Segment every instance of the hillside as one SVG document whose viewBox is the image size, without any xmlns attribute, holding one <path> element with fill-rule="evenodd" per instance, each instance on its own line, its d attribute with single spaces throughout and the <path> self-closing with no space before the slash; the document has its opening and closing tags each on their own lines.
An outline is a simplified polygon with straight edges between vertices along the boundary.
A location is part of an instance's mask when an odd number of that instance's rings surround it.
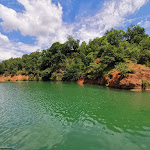
<svg viewBox="0 0 150 150">
<path fill-rule="evenodd" d="M 94 80 L 91 80 L 87 78 L 82 77 L 76 82 L 81 85 L 86 84 L 97 84 L 102 85 L 113 88 L 125 89 L 132 90 L 150 90 L 150 68 L 143 65 L 133 63 L 129 63 L 129 68 L 131 71 L 127 73 L 123 74 L 122 73 L 122 72 L 115 69 L 112 69 L 108 74 Z"/>
<path fill-rule="evenodd" d="M 100 38 L 95 38 L 94 40 L 90 40 L 89 43 L 83 42 L 82 41 L 81 45 L 79 40 L 75 40 L 73 37 L 69 36 L 67 41 L 62 44 L 58 42 L 54 43 L 51 47 L 45 50 L 39 51 L 34 52 L 28 55 L 26 54 L 21 57 L 23 58 L 12 58 L 8 60 L 3 61 L 0 65 L 0 81 L 17 81 L 21 80 L 25 81 L 27 80 L 32 81 L 36 80 L 37 81 L 41 80 L 44 81 L 56 80 L 63 81 L 70 81 L 82 83 L 92 83 L 99 84 L 115 88 L 132 89 L 148 89 L 150 86 L 150 37 L 145 33 L 145 29 L 135 25 L 131 25 L 126 32 L 122 29 L 118 30 L 113 29 L 106 32 L 104 36 Z"/>
</svg>

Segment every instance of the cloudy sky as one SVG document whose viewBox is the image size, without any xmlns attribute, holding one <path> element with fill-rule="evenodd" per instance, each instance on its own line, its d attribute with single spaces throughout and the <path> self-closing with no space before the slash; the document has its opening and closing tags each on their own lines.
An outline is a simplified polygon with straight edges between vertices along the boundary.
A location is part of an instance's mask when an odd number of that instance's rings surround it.
<svg viewBox="0 0 150 150">
<path fill-rule="evenodd" d="M 19 57 L 24 54 L 28 54 L 39 49 L 45 49 L 51 46 L 51 44 L 57 41 L 62 43 L 66 41 L 68 35 L 72 35 L 76 39 L 87 42 L 91 39 L 96 37 L 100 37 L 104 34 L 106 30 L 113 28 L 118 29 L 123 28 L 125 31 L 128 26 L 132 24 L 136 24 L 141 26 L 145 28 L 147 33 L 150 35 L 150 0 L 0 0 L 0 61 L 14 57 Z"/>
</svg>

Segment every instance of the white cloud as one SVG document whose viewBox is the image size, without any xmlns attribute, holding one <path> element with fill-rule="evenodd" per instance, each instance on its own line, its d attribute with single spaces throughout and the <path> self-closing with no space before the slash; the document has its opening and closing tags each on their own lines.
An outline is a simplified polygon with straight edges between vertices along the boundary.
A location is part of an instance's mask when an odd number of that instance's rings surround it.
<svg viewBox="0 0 150 150">
<path fill-rule="evenodd" d="M 84 20 L 80 23 L 79 28 L 80 28 L 78 32 L 76 32 L 76 36 L 83 40 L 87 40 L 86 41 L 91 38 L 92 39 L 99 36 L 103 35 L 106 31 L 112 28 L 122 26 L 127 21 L 126 17 L 131 14 L 132 14 L 140 9 L 147 1 L 148 0 L 110 0 L 112 1 L 107 1 L 105 2 L 102 10 L 101 10 L 94 16 L 86 18 L 81 18 Z"/>
<path fill-rule="evenodd" d="M 24 13 L 18 13 L 13 10 L 14 9 L 8 8 L 0 4 L 0 19 L 1 17 L 3 21 L 4 22 L 0 23 L 3 28 L 6 32 L 9 32 L 15 30 L 19 30 L 24 36 L 28 35 L 33 36 L 45 36 L 49 34 L 50 33 L 55 33 L 58 28 L 61 27 L 62 23 L 62 8 L 59 3 L 58 6 L 52 4 L 51 0 L 18 0 L 25 8 L 25 9 Z"/>
<path fill-rule="evenodd" d="M 8 59 L 12 57 L 17 57 L 22 55 L 18 52 L 14 51 L 15 50 L 11 48 L 12 45 L 9 40 L 7 36 L 3 35 L 0 33 L 0 61 L 5 60 L 3 59 Z"/>
<path fill-rule="evenodd" d="M 30 45 L 25 44 L 20 42 L 18 43 L 14 43 L 9 40 L 7 36 L 3 35 L 0 32 L 0 61 L 11 58 L 21 57 L 24 53 L 35 51 L 40 48 L 38 46 Z"/>
<path fill-rule="evenodd" d="M 18 13 L 14 10 L 0 4 L 0 17 L 3 21 L 0 24 L 3 28 L 5 32 L 11 32 L 15 30 L 19 30 L 22 35 L 26 36 L 26 35 L 35 37 L 36 41 L 33 45 L 29 45 L 21 43 L 16 43 L 9 41 L 8 37 L 4 36 L 5 35 L 0 34 L 0 45 L 2 44 L 0 48 L 1 55 L 0 59 L 7 59 L 11 57 L 16 57 L 20 56 L 24 53 L 34 51 L 38 49 L 48 48 L 52 43 L 58 41 L 62 43 L 66 40 L 68 35 L 73 35 L 76 39 L 80 39 L 82 41 L 88 41 L 93 38 L 102 36 L 106 31 L 112 28 L 122 26 L 127 21 L 126 17 L 131 14 L 139 10 L 148 0 L 107 0 L 104 4 L 102 9 L 98 13 L 93 16 L 81 18 L 75 23 L 69 24 L 62 21 L 62 17 L 63 13 L 62 11 L 62 7 L 58 2 L 58 6 L 53 4 L 51 0 L 18 0 L 18 2 L 22 4 L 25 9 L 23 13 Z M 3 44 L 5 41 L 8 44 Z M 71 5 L 71 0 L 69 0 Z"/>
<path fill-rule="evenodd" d="M 150 21 L 146 20 L 145 21 L 141 20 L 143 21 L 138 22 L 138 26 L 139 25 L 145 28 L 146 30 L 146 28 L 150 28 Z"/>
<path fill-rule="evenodd" d="M 67 27 L 69 26 L 62 22 L 62 8 L 60 4 L 58 2 L 58 6 L 57 6 L 50 1 L 52 0 L 18 0 L 18 2 L 22 4 L 26 10 L 22 13 L 18 13 L 14 10 L 6 7 L 1 4 L 0 5 L 0 17 L 3 21 L 0 24 L 3 28 L 5 32 L 11 32 L 18 29 L 23 36 L 29 35 L 27 36 L 34 36 L 36 40 L 36 41 L 33 45 L 29 45 L 21 43 L 16 43 L 9 41 L 7 37 L 3 35 L 3 37 L 7 38 L 8 42 L 7 45 L 8 49 L 3 44 L 1 47 L 1 57 L 0 59 L 7 59 L 11 57 L 14 57 L 21 56 L 22 53 L 18 53 L 17 51 L 28 52 L 34 51 L 38 49 L 41 49 L 49 47 L 52 43 L 58 41 L 63 42 L 66 40 L 69 33 L 71 34 L 71 28 L 70 26 L 68 30 Z M 2 41 L 2 37 L 0 40 Z M 3 50 L 3 55 L 2 53 Z"/>
<path fill-rule="evenodd" d="M 142 20 L 136 24 L 138 24 L 138 25 L 146 29 L 146 33 L 150 35 L 150 21 L 147 19 L 143 20 Z M 149 16 L 148 17 L 149 19 Z"/>
<path fill-rule="evenodd" d="M 0 33 L 0 45 L 1 45 L 5 44 L 9 42 L 9 40 L 7 36 L 3 35 Z"/>
</svg>

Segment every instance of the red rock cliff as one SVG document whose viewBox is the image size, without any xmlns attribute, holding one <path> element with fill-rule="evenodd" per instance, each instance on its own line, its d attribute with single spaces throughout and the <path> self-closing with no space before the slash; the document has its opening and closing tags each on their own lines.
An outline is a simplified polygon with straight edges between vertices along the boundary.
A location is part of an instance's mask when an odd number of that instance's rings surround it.
<svg viewBox="0 0 150 150">
<path fill-rule="evenodd" d="M 114 72 L 104 76 L 103 78 L 95 80 L 90 80 L 82 78 L 83 79 L 79 79 L 78 83 L 82 83 L 80 82 L 87 84 L 85 83 L 92 84 L 96 84 L 105 85 L 109 87 L 115 88 L 126 89 L 140 89 L 138 90 L 146 89 L 146 90 L 150 89 L 150 68 L 143 65 L 131 63 L 129 63 L 129 67 L 132 71 L 132 73 L 128 73 L 122 77 L 121 72 L 117 71 Z"/>
<path fill-rule="evenodd" d="M 16 81 L 24 81 L 29 80 L 29 75 L 24 75 L 18 74 L 20 75 L 10 76 L 12 75 L 6 76 L 4 76 L 4 75 L 0 77 L 0 82 L 4 82 L 11 81 L 15 82 Z M 33 78 L 38 78 L 36 76 Z"/>
</svg>

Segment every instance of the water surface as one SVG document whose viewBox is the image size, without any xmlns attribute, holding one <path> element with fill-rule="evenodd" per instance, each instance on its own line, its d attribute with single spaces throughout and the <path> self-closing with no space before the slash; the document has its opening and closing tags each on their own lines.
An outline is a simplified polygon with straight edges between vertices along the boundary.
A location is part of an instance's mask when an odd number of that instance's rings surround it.
<svg viewBox="0 0 150 150">
<path fill-rule="evenodd" d="M 150 92 L 135 92 L 120 90 L 116 90 L 93 85 L 86 85 L 82 86 L 72 83 L 50 82 L 24 82 L 20 83 L 0 83 L 0 150 L 121 150 L 150 150 Z"/>
</svg>

